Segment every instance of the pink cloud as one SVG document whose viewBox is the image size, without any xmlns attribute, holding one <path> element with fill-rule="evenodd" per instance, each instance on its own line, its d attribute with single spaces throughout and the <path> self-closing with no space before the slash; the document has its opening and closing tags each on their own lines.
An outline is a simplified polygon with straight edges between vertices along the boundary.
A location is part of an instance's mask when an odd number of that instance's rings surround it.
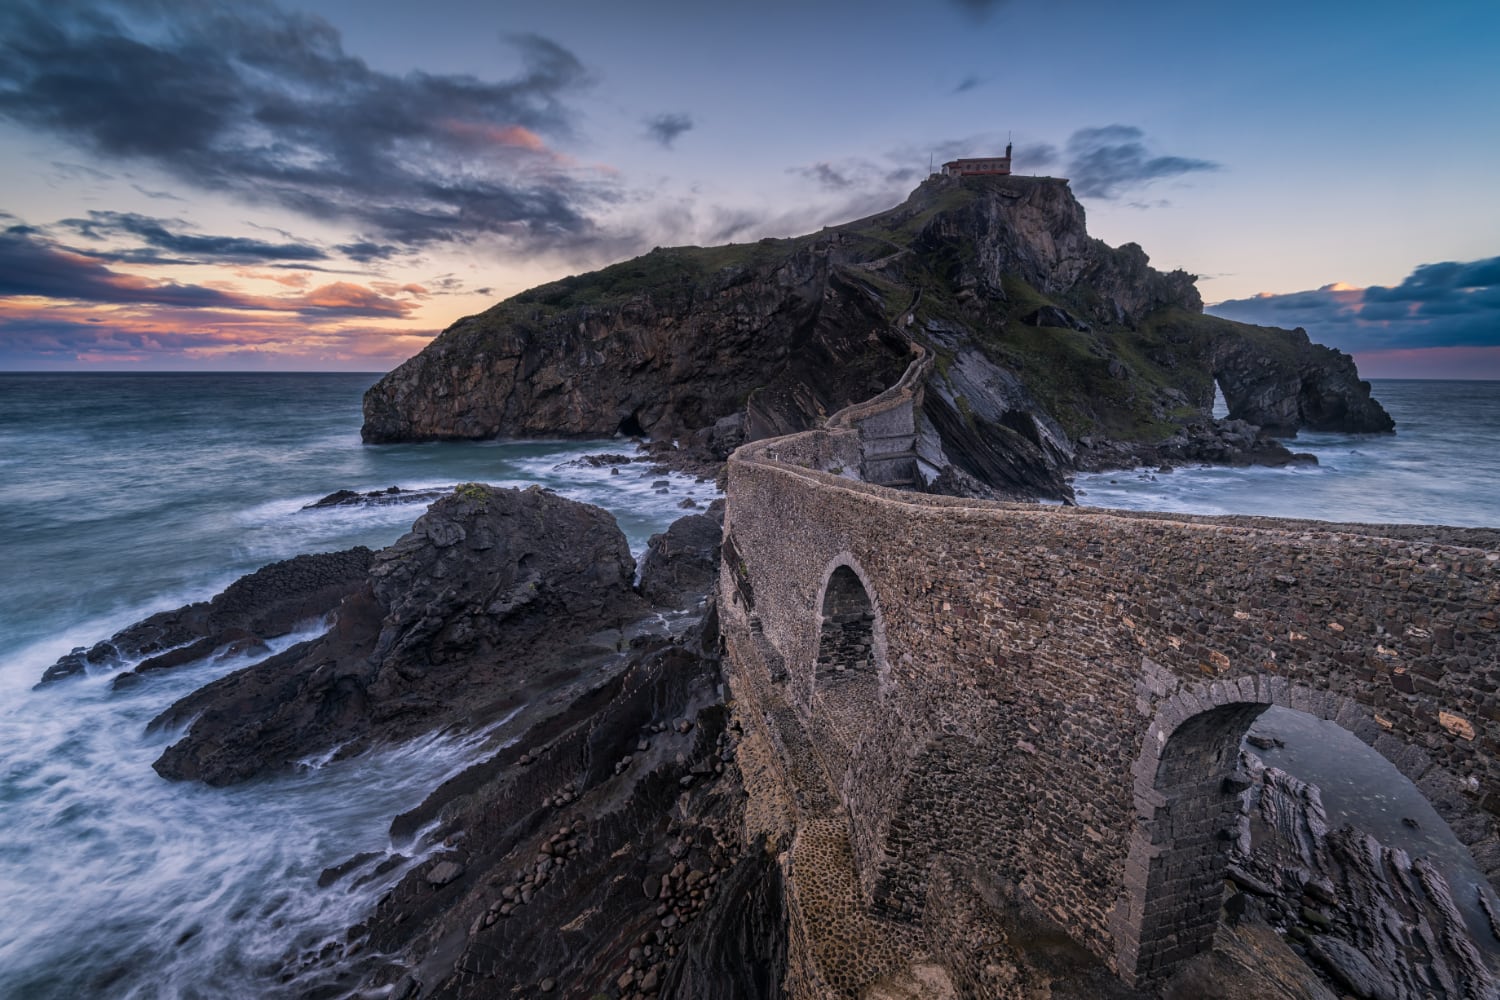
<svg viewBox="0 0 1500 1000">
<path fill-rule="evenodd" d="M 441 122 L 441 126 L 450 136 L 476 144 L 484 144 L 523 149 L 540 153 L 549 152 L 545 143 L 536 133 L 520 125 L 498 125 L 488 122 L 476 122 L 450 118 Z"/>
<path fill-rule="evenodd" d="M 1367 378 L 1500 379 L 1500 346 L 1479 346 L 1475 347 L 1438 347 L 1359 352 L 1354 355 L 1360 374 Z"/>
</svg>

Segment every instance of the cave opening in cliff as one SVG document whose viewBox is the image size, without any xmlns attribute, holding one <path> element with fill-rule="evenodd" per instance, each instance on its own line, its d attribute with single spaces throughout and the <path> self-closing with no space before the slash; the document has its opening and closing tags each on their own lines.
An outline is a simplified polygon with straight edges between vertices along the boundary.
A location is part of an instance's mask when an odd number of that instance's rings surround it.
<svg viewBox="0 0 1500 1000">
<path fill-rule="evenodd" d="M 639 410 L 636 410 L 622 419 L 618 425 L 617 432 L 620 436 L 631 438 L 643 438 L 648 436 L 639 419 Z"/>
<path fill-rule="evenodd" d="M 1421 984 L 1447 980 L 1486 995 L 1500 983 L 1500 899 L 1470 852 L 1427 796 L 1386 757 L 1338 724 L 1288 707 L 1231 702 L 1186 719 L 1167 740 L 1156 768 L 1153 805 L 1132 853 L 1143 860 L 1134 972 L 1138 981 L 1160 980 L 1212 944 L 1223 920 L 1264 922 L 1289 939 L 1303 942 L 1321 965 L 1336 970 L 1368 966 L 1393 995 L 1421 995 Z M 1390 936 L 1390 928 L 1407 928 L 1401 942 Z"/>
<path fill-rule="evenodd" d="M 826 746 L 832 754 L 830 770 L 838 777 L 847 768 L 849 756 L 879 692 L 876 641 L 876 612 L 872 601 L 860 578 L 851 567 L 842 564 L 831 574 L 824 592 L 819 646 L 814 673 L 814 719 L 833 741 Z"/>
</svg>

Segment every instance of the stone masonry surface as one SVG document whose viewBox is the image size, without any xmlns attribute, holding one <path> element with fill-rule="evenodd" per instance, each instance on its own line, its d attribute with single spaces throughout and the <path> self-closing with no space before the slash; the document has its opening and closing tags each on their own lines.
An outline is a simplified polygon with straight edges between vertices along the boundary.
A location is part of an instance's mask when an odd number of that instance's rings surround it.
<svg viewBox="0 0 1500 1000">
<path fill-rule="evenodd" d="M 737 713 L 764 749 L 768 783 L 783 785 L 751 814 L 785 844 L 848 838 L 845 856 L 873 937 L 860 942 L 844 903 L 836 943 L 816 921 L 794 927 L 791 986 L 837 983 L 837 995 L 859 995 L 847 956 L 866 953 L 905 922 L 917 952 L 941 953 L 942 942 L 919 943 L 934 881 L 962 873 L 969 889 L 1026 898 L 1130 982 L 1156 982 L 1212 942 L 1218 906 L 1239 739 L 1256 716 L 1273 703 L 1333 720 L 1384 754 L 1423 791 L 1500 887 L 1500 531 L 1142 514 L 994 503 L 898 492 L 836 474 L 860 464 L 860 421 L 839 415 L 825 429 L 744 446 L 730 460 L 720 604 Z M 785 857 L 794 921 L 811 905 L 804 896 L 831 877 L 799 870 L 792 850 Z M 861 406 L 881 417 L 882 437 L 921 392 L 905 387 Z"/>
</svg>

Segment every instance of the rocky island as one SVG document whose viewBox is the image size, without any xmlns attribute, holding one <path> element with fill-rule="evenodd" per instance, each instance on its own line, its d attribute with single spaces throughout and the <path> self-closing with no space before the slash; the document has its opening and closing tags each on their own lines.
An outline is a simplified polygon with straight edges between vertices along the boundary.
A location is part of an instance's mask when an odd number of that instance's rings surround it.
<svg viewBox="0 0 1500 1000">
<path fill-rule="evenodd" d="M 981 496 L 1071 498 L 1066 476 L 1073 470 L 1198 461 L 1281 464 L 1294 457 L 1274 440 L 1304 429 L 1382 432 L 1394 427 L 1347 355 L 1311 342 L 1305 332 L 1250 326 L 1204 315 L 1192 275 L 1154 271 L 1140 246 L 1110 247 L 1087 234 L 1084 211 L 1063 179 L 933 176 L 891 211 L 798 238 L 727 246 L 662 248 L 612 267 L 534 288 L 457 323 L 366 393 L 363 435 L 367 442 L 504 437 L 645 435 L 678 462 L 719 463 L 740 443 L 800 431 L 892 384 L 906 367 L 914 343 L 934 355 L 921 411 L 916 453 L 924 486 Z M 1211 419 L 1216 384 L 1229 407 L 1228 421 Z"/>
<path fill-rule="evenodd" d="M 1141 463 L 1294 461 L 1277 439 L 1303 428 L 1388 432 L 1393 426 L 1347 357 L 1290 332 L 1205 317 L 1190 275 L 1152 271 L 1142 250 L 1091 240 L 1065 180 L 937 177 L 894 210 L 810 236 L 730 247 L 669 249 L 529 291 L 458 323 L 367 393 L 366 441 L 612 434 L 647 437 L 654 460 L 721 475 L 727 499 L 653 537 L 638 570 L 609 515 L 545 492 L 466 484 L 437 500 L 395 545 L 268 566 L 209 602 L 163 614 L 59 662 L 45 681 L 137 660 L 132 684 L 194 657 L 288 633 L 292 617 L 323 616 L 326 631 L 187 696 L 153 723 L 179 735 L 155 766 L 164 777 L 226 785 L 440 728 L 493 735 L 474 763 L 391 824 L 391 852 L 353 857 L 322 874 L 326 892 L 409 867 L 360 924 L 281 969 L 287 994 L 306 997 L 848 998 L 1489 997 L 1496 983 L 1453 901 L 1477 892 L 1351 831 L 1329 831 L 1315 791 L 1239 752 L 1248 724 L 1272 703 L 1335 720 L 1388 756 L 1449 820 L 1493 884 L 1500 873 L 1500 707 L 1494 695 L 1500 535 L 1497 531 L 1102 513 L 995 500 L 1070 499 L 1070 471 Z M 1211 418 L 1216 384 L 1231 415 Z"/>
</svg>

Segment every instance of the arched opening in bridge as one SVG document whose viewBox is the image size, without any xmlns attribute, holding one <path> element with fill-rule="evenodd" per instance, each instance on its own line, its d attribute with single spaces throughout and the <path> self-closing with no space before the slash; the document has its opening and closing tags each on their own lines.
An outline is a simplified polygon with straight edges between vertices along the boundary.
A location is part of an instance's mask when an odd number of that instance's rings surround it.
<svg viewBox="0 0 1500 1000">
<path fill-rule="evenodd" d="M 1224 915 L 1235 921 L 1248 911 L 1281 933 L 1306 943 L 1307 951 L 1323 968 L 1352 972 L 1367 964 L 1394 995 L 1421 995 L 1430 982 L 1457 983 L 1460 995 L 1489 995 L 1500 983 L 1500 931 L 1490 914 L 1500 912 L 1500 900 L 1467 849 L 1420 789 L 1386 758 L 1336 723 L 1283 707 L 1233 702 L 1191 716 L 1168 737 L 1156 766 L 1152 815 L 1137 835 L 1137 878 L 1144 878 L 1133 969 L 1136 982 L 1162 981 L 1193 956 L 1211 947 Z"/>
<path fill-rule="evenodd" d="M 1164 979 L 1184 961 L 1211 947 L 1223 898 L 1222 875 L 1228 867 L 1231 832 L 1237 830 L 1242 782 L 1237 780 L 1240 741 L 1251 723 L 1267 706 L 1260 704 L 1231 704 L 1202 712 L 1178 726 L 1162 748 L 1153 783 L 1158 805 L 1137 836 L 1143 842 L 1133 854 L 1146 863 L 1144 872 L 1134 868 L 1129 876 L 1143 881 L 1132 887 L 1141 899 L 1133 973 L 1138 983 Z"/>
<path fill-rule="evenodd" d="M 830 753 L 830 770 L 836 781 L 847 769 L 849 757 L 863 723 L 867 721 L 879 695 L 879 683 L 876 644 L 876 610 L 860 577 L 847 565 L 840 565 L 830 576 L 822 600 L 820 638 L 814 673 L 813 697 L 814 721 L 836 745 L 825 746 Z"/>
</svg>

